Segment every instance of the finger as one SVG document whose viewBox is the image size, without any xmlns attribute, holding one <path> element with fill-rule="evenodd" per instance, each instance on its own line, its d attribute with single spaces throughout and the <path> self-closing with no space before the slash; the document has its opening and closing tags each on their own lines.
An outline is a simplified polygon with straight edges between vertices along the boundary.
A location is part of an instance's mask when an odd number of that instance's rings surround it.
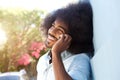
<svg viewBox="0 0 120 80">
<path fill-rule="evenodd" d="M 64 41 L 69 42 L 70 42 L 72 38 L 71 37 L 71 36 L 67 34 L 63 35 L 65 36 Z"/>
<path fill-rule="evenodd" d="M 59 40 L 57 41 L 62 41 L 63 42 L 65 37 L 63 33 L 62 35 L 59 36 Z"/>
</svg>

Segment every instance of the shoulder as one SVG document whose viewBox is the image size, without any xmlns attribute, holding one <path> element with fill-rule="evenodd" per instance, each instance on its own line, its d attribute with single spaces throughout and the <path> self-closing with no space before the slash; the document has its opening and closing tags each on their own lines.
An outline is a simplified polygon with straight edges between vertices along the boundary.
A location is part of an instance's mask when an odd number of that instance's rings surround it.
<svg viewBox="0 0 120 80">
<path fill-rule="evenodd" d="M 89 80 L 90 70 L 90 58 L 84 53 L 80 53 L 82 54 L 76 54 L 72 56 L 73 58 L 72 62 L 69 68 L 69 75 L 75 80 L 81 80 L 79 79 L 84 80 Z"/>
<path fill-rule="evenodd" d="M 86 69 L 84 68 L 89 69 L 90 65 L 90 58 L 84 53 L 80 53 L 82 54 L 77 54 L 72 56 L 73 58 L 71 59 L 73 59 L 71 63 L 71 68 L 80 68 L 78 69 L 82 68 Z"/>
<path fill-rule="evenodd" d="M 64 60 L 67 62 L 68 65 L 68 63 L 76 65 L 88 64 L 89 66 L 90 61 L 90 57 L 85 53 L 75 54 L 69 53 L 69 56 L 67 52 L 67 57 L 68 55 L 67 59 Z"/>
<path fill-rule="evenodd" d="M 82 54 L 78 54 L 71 56 L 73 57 L 73 61 L 88 61 L 89 63 L 90 59 L 91 58 L 87 57 L 89 56 L 84 53 L 80 53 Z"/>
</svg>

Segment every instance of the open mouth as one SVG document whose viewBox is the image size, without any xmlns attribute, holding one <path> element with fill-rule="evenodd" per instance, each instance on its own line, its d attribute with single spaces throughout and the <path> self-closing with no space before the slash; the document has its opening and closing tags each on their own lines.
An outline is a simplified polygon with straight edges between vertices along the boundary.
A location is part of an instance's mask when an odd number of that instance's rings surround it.
<svg viewBox="0 0 120 80">
<path fill-rule="evenodd" d="M 48 40 L 53 41 L 59 40 L 56 38 L 56 37 L 50 34 L 48 34 Z"/>
</svg>

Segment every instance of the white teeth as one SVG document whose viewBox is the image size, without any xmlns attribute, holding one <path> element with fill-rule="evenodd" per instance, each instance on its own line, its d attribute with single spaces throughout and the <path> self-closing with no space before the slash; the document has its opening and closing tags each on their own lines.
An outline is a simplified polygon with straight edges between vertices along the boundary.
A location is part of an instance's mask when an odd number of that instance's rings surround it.
<svg viewBox="0 0 120 80">
<path fill-rule="evenodd" d="M 48 36 L 48 39 L 53 40 L 55 40 L 54 37 L 50 36 Z"/>
</svg>

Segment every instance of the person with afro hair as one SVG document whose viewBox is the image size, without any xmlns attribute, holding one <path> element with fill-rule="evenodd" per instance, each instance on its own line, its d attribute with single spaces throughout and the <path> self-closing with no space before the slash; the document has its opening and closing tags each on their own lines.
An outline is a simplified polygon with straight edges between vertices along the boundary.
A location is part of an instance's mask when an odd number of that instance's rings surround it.
<svg viewBox="0 0 120 80">
<path fill-rule="evenodd" d="M 93 55 L 94 51 L 93 40 L 93 25 L 92 18 L 93 18 L 91 5 L 90 4 L 89 2 L 77 2 L 79 3 L 74 3 L 70 4 L 67 6 L 56 10 L 50 13 L 44 18 L 43 22 L 40 27 L 41 29 L 45 34 L 46 38 L 45 43 L 46 47 L 50 48 L 50 50 L 39 59 L 37 66 L 37 72 L 38 72 L 37 76 L 37 80 L 89 80 L 90 78 L 91 72 L 90 59 Z"/>
</svg>

